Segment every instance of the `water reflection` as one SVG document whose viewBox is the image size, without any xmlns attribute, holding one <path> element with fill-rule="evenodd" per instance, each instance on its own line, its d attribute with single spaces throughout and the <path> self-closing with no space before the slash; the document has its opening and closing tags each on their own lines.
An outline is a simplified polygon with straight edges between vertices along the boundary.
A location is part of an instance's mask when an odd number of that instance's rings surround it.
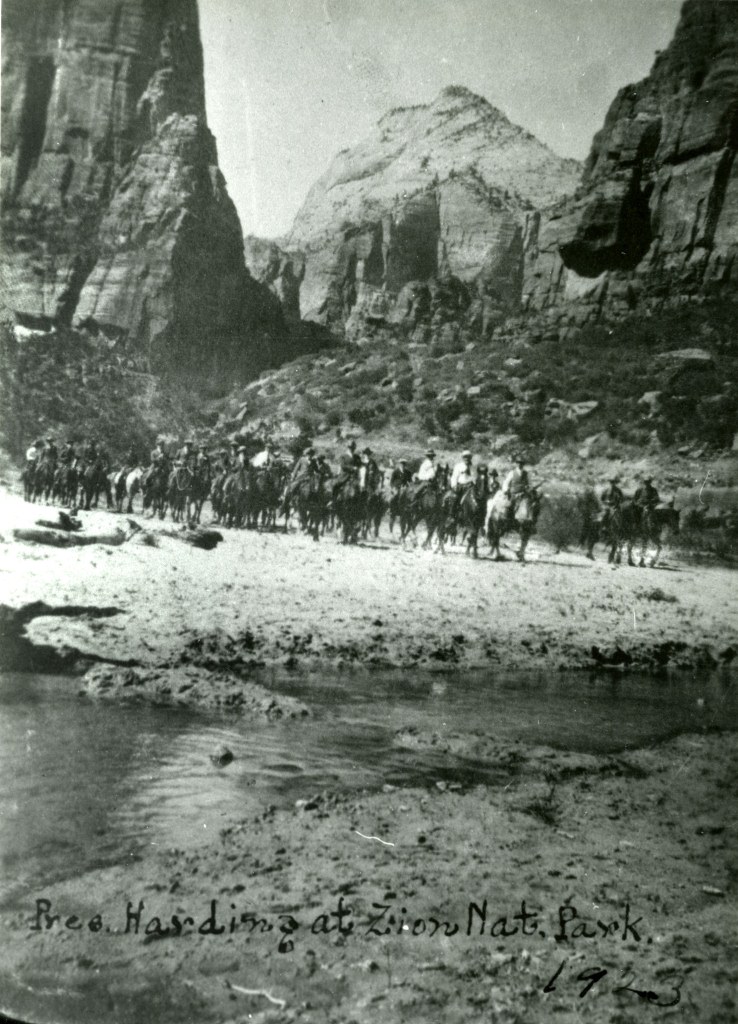
<svg viewBox="0 0 738 1024">
<path fill-rule="evenodd" d="M 641 677 L 469 673 L 449 676 L 393 673 L 358 673 L 340 678 L 316 675 L 277 679 L 280 689 L 306 700 L 316 713 L 308 722 L 255 723 L 244 718 L 204 719 L 179 710 L 104 705 L 75 697 L 75 681 L 15 674 L 0 678 L 0 889 L 7 897 L 30 886 L 138 855 L 143 847 L 184 847 L 199 843 L 234 822 L 260 813 L 267 804 L 287 804 L 323 789 L 376 787 L 384 783 L 421 782 L 465 776 L 468 781 L 505 782 L 505 774 L 490 766 L 464 765 L 440 752 L 405 750 L 392 742 L 396 729 L 412 727 L 439 736 L 469 732 L 499 739 L 588 751 L 610 751 L 644 744 L 687 729 L 738 726 L 737 690 L 727 677 L 657 679 Z M 215 768 L 209 755 L 223 743 L 236 755 L 227 769 Z"/>
</svg>

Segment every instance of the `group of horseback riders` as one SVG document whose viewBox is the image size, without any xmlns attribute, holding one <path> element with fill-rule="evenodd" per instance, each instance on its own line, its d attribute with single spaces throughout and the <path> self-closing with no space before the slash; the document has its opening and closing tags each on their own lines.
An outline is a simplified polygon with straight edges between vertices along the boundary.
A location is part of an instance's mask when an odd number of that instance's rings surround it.
<svg viewBox="0 0 738 1024">
<path fill-rule="evenodd" d="M 369 446 L 359 451 L 355 441 L 349 440 L 334 472 L 325 456 L 309 444 L 294 462 L 268 438 L 258 451 L 234 440 L 214 452 L 188 438 L 174 453 L 161 437 L 151 452 L 147 469 L 140 464 L 134 449 L 128 451 L 123 466 L 113 473 L 106 449 L 94 438 L 76 444 L 69 439 L 58 449 L 54 437 L 36 440 L 27 450 L 24 483 L 28 500 L 56 498 L 73 505 L 78 498 L 88 509 L 104 491 L 109 506 L 122 511 L 124 498 L 128 497 L 127 512 L 132 512 L 134 495 L 141 493 L 145 508 L 162 517 L 168 507 L 175 520 L 199 519 L 204 501 L 210 498 L 216 522 L 229 526 L 275 525 L 278 514 L 296 513 L 303 529 L 317 539 L 328 524 L 338 525 L 346 542 L 377 532 L 383 515 L 389 511 L 390 531 L 398 520 L 402 540 L 424 520 L 427 528 L 427 545 L 435 533 L 439 546 L 461 530 L 470 552 L 476 555 L 477 535 L 483 530 L 499 556 L 499 538 L 507 529 L 517 529 L 521 537 L 520 558 L 532 533 L 540 506 L 538 490 L 531 482 L 524 454 L 517 452 L 503 481 L 497 470 L 482 463 L 475 465 L 472 452 L 467 448 L 453 467 L 439 462 L 435 451 L 429 447 L 417 463 L 402 457 L 382 470 Z M 615 476 L 599 498 L 591 492 L 595 508 L 585 515 L 586 534 L 582 541 L 590 558 L 595 536 L 608 536 L 634 511 L 645 519 L 661 502 L 651 476 L 643 479 L 632 499 L 626 499 Z"/>
</svg>

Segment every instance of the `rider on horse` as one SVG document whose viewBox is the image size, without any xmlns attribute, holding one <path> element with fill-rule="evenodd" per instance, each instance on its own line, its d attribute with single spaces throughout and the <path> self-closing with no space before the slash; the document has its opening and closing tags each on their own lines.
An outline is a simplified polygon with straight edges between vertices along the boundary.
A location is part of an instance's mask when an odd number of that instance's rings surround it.
<svg viewBox="0 0 738 1024">
<path fill-rule="evenodd" d="M 645 476 L 642 483 L 637 489 L 633 497 L 634 504 L 644 512 L 652 512 L 660 502 L 660 498 L 657 490 L 653 485 L 653 477 Z"/>
<path fill-rule="evenodd" d="M 43 459 L 50 465 L 55 466 L 58 455 L 58 450 L 53 437 L 46 437 L 46 445 L 43 454 Z"/>
<path fill-rule="evenodd" d="M 435 485 L 438 478 L 439 471 L 439 467 L 435 461 L 436 455 L 435 451 L 429 447 L 424 454 L 424 459 L 420 466 L 416 475 L 418 486 L 413 497 L 418 500 L 425 492 L 429 488 Z"/>
<path fill-rule="evenodd" d="M 408 467 L 406 458 L 400 458 L 398 464 L 392 471 L 390 478 L 390 489 L 394 495 L 412 480 L 412 474 Z"/>
<path fill-rule="evenodd" d="M 381 473 L 378 465 L 373 456 L 373 451 L 368 447 L 362 451 L 359 473 L 360 489 L 370 494 L 376 493 L 379 488 L 381 481 Z"/>
<path fill-rule="evenodd" d="M 528 473 L 525 467 L 525 460 L 522 454 L 515 454 L 514 459 L 515 466 L 508 474 L 502 486 L 502 491 L 510 500 L 510 517 L 513 517 L 522 498 L 528 494 L 530 485 Z"/>
<path fill-rule="evenodd" d="M 182 447 L 177 454 L 177 459 L 188 469 L 194 469 L 194 465 L 196 457 L 193 439 L 186 439 Z"/>
<path fill-rule="evenodd" d="M 620 509 L 623 503 L 624 497 L 623 493 L 618 485 L 619 481 L 619 477 L 615 476 L 608 480 L 609 486 L 602 495 L 601 501 L 603 506 L 602 525 L 606 527 L 610 522 L 614 513 Z"/>
<path fill-rule="evenodd" d="M 339 463 L 339 473 L 333 485 L 333 494 L 334 498 L 349 481 L 355 478 L 362 461 L 356 451 L 356 441 L 350 440 L 347 445 L 347 449 L 341 457 Z"/>
<path fill-rule="evenodd" d="M 254 455 L 251 461 L 251 465 L 255 468 L 266 468 L 272 465 L 276 457 L 276 451 L 273 442 L 267 441 L 263 450 Z"/>
<path fill-rule="evenodd" d="M 463 495 L 469 487 L 474 486 L 474 476 L 472 468 L 472 452 L 467 449 L 462 452 L 461 460 L 454 466 L 451 477 L 450 486 L 453 493 L 453 505 L 451 511 L 453 515 L 457 514 Z"/>
<path fill-rule="evenodd" d="M 27 449 L 25 457 L 27 467 L 29 468 L 34 467 L 40 460 L 43 454 L 44 443 L 42 439 L 38 439 Z"/>
</svg>

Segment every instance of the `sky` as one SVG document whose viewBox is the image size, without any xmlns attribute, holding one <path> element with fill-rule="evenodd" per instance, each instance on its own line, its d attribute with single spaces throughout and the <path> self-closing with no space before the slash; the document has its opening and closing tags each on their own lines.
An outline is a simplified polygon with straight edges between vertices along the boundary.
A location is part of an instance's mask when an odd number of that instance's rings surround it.
<svg viewBox="0 0 738 1024">
<path fill-rule="evenodd" d="M 430 102 L 447 85 L 463 85 L 482 96 L 561 155 L 584 159 L 618 87 L 647 76 L 657 50 L 665 48 L 673 35 L 682 0 L 199 0 L 208 119 L 218 145 L 220 164 L 246 233 L 276 238 L 287 232 L 312 183 L 326 170 L 336 152 L 364 138 L 381 116 L 392 107 Z"/>
</svg>

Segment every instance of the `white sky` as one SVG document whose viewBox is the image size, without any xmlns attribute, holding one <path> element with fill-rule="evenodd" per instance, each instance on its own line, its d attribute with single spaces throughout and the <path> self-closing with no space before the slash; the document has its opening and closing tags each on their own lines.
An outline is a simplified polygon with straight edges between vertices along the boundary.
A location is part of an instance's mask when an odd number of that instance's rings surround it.
<svg viewBox="0 0 738 1024">
<path fill-rule="evenodd" d="M 673 35 L 682 0 L 200 0 L 208 117 L 218 145 L 220 163 L 245 231 L 273 238 L 287 231 L 309 188 L 339 150 L 360 140 L 389 108 L 431 101 L 447 84 L 464 85 L 483 96 L 562 155 L 583 159 L 617 89 L 648 74 L 656 49 L 664 49 Z"/>
</svg>

